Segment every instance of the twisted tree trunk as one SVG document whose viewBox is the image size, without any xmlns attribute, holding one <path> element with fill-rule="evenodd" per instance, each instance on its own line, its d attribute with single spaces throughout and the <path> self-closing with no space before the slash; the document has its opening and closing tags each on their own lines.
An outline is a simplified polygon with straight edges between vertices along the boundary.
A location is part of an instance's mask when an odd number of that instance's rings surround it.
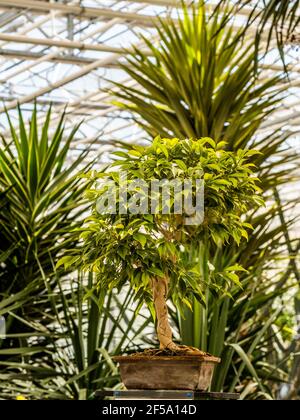
<svg viewBox="0 0 300 420">
<path fill-rule="evenodd" d="M 160 345 L 160 350 L 168 349 L 172 351 L 178 351 L 179 347 L 173 341 L 173 336 L 171 327 L 169 322 L 169 318 L 168 309 L 166 301 L 168 292 L 168 277 L 164 278 L 156 278 L 152 280 L 152 284 L 153 298 L 157 319 L 157 334 Z"/>
<path fill-rule="evenodd" d="M 151 286 L 152 284 L 153 298 L 155 308 L 157 320 L 157 327 L 156 327 L 158 339 L 160 344 L 160 350 L 168 350 L 176 354 L 182 354 L 202 356 L 207 354 L 196 348 L 183 345 L 178 345 L 173 342 L 173 335 L 171 327 L 169 321 L 169 317 L 167 304 L 168 286 L 169 280 L 166 276 L 165 278 L 158 278 L 152 279 Z"/>
</svg>

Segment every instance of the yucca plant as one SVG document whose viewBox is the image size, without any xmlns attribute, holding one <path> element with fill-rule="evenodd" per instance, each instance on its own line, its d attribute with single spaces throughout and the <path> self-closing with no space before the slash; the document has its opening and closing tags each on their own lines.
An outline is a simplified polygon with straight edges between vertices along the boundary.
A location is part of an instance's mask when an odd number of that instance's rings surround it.
<svg viewBox="0 0 300 420">
<path fill-rule="evenodd" d="M 281 364 L 285 365 L 291 364 L 289 379 L 289 385 L 284 387 L 286 388 L 281 387 L 279 394 L 280 399 L 290 400 L 293 399 L 299 400 L 300 396 L 300 345 L 299 341 L 300 327 L 299 316 L 300 318 L 300 292 L 295 297 L 295 319 L 292 323 L 295 327 L 293 332 L 293 336 L 291 341 L 287 346 L 283 348 L 283 354 L 281 360 Z"/>
<path fill-rule="evenodd" d="M 8 334 L 6 340 L 18 338 L 21 342 L 30 337 L 30 345 L 25 343 L 22 347 L 0 349 L 0 398 L 5 399 L 15 399 L 18 395 L 28 399 L 43 399 L 82 400 L 95 398 L 95 391 L 106 388 L 121 387 L 118 371 L 110 356 L 120 354 L 121 350 L 129 352 L 137 350 L 142 344 L 141 337 L 147 337 L 150 319 L 142 315 L 137 316 L 132 305 L 132 291 L 128 290 L 121 296 L 113 292 L 107 294 L 104 305 L 99 308 L 99 293 L 94 288 L 94 280 L 92 274 L 87 278 L 78 273 L 76 278 L 57 279 L 55 288 L 48 287 L 48 291 L 34 297 L 36 310 L 40 312 L 41 320 L 29 314 L 23 317 L 18 317 L 19 323 L 27 326 L 27 332 L 17 331 L 13 334 Z M 0 303 L 0 314 L 12 311 L 12 302 Z M 21 302 L 26 289 L 15 297 Z M 30 306 L 31 302 L 22 301 L 24 306 Z M 150 326 L 149 333 L 153 334 Z M 86 299 L 87 293 L 90 299 Z"/>
<path fill-rule="evenodd" d="M 159 132 L 169 136 L 196 137 L 207 135 L 219 141 L 226 140 L 228 150 L 251 147 L 261 151 L 260 155 L 253 156 L 252 162 L 256 167 L 268 205 L 264 212 L 249 214 L 247 221 L 251 223 L 255 229 L 250 241 L 242 246 L 240 251 L 233 245 L 211 250 L 210 258 L 219 270 L 228 264 L 241 264 L 249 271 L 248 275 L 242 273 L 243 290 L 232 290 L 239 304 L 235 306 L 230 298 L 215 300 L 213 296 L 207 296 L 208 308 L 204 309 L 195 301 L 192 312 L 187 312 L 184 319 L 175 317 L 185 344 L 201 347 L 222 357 L 223 365 L 217 369 L 214 390 L 232 389 L 240 385 L 239 390 L 246 390 L 251 378 L 255 377 L 252 391 L 257 389 L 257 382 L 262 376 L 259 363 L 267 360 L 267 352 L 256 352 L 257 348 L 273 337 L 269 329 L 265 329 L 260 316 L 271 316 L 274 295 L 265 300 L 266 291 L 276 290 L 277 295 L 283 295 L 294 276 L 294 259 L 299 250 L 286 233 L 294 226 L 295 220 L 289 220 L 284 224 L 274 227 L 280 209 L 272 204 L 274 197 L 274 188 L 295 181 L 293 169 L 297 167 L 298 155 L 285 146 L 288 135 L 279 131 L 257 134 L 262 122 L 279 106 L 282 93 L 277 86 L 281 76 L 269 79 L 260 70 L 256 73 L 259 51 L 255 42 L 247 37 L 247 27 L 237 32 L 232 21 L 236 8 L 224 13 L 221 8 L 209 15 L 202 1 L 190 8 L 183 7 L 183 14 L 178 23 L 171 20 L 161 21 L 157 28 L 159 39 L 158 46 L 143 38 L 150 52 L 147 56 L 144 49 L 136 48 L 122 67 L 137 83 L 137 87 L 118 86 L 117 103 L 122 109 L 131 112 L 133 120 L 149 134 L 149 138 Z M 284 267 L 278 267 L 277 259 L 285 258 Z M 196 249 L 191 259 L 199 259 L 199 250 Z M 243 340 L 245 331 L 251 332 L 247 341 Z M 283 207 L 284 215 L 288 211 L 290 203 Z M 256 343 L 256 350 L 251 345 L 251 340 Z M 248 328 L 252 321 L 254 329 Z M 260 284 L 263 289 L 256 288 Z M 252 309 L 248 311 L 248 303 Z M 261 392 L 266 396 L 265 389 Z"/>
<path fill-rule="evenodd" d="M 79 238 L 71 229 L 79 228 L 86 203 L 82 199 L 82 192 L 86 187 L 86 182 L 76 177 L 79 168 L 85 167 L 84 160 L 88 153 L 88 150 L 71 161 L 69 157 L 71 145 L 78 128 L 77 124 L 70 134 L 66 134 L 64 129 L 65 115 L 64 113 L 53 132 L 51 127 L 51 106 L 39 131 L 37 120 L 38 114 L 34 107 L 28 127 L 24 120 L 22 112 L 18 107 L 18 129 L 7 113 L 11 136 L 1 137 L 0 160 L 0 193 L 4 200 L 1 204 L 0 221 L 0 253 L 1 257 L 0 276 L 0 304 L 2 315 L 5 316 L 8 336 L 0 345 L 2 363 L 12 354 L 22 355 L 25 348 L 25 354 L 32 354 L 28 344 L 32 342 L 28 323 L 21 321 L 28 316 L 35 318 L 37 323 L 45 324 L 50 320 L 41 315 L 43 311 L 49 311 L 49 306 L 45 296 L 46 286 L 56 284 L 56 278 L 53 271 L 53 265 L 67 245 L 76 247 Z M 37 308 L 36 300 L 44 303 L 44 307 Z"/>
<path fill-rule="evenodd" d="M 6 262 L 8 259 L 12 251 L 15 247 L 13 244 L 10 248 L 6 249 L 0 249 L 0 263 L 2 268 L 0 272 L 0 281 L 1 283 L 1 278 L 5 276 L 6 270 Z M 0 213 L 6 212 L 8 204 L 7 195 L 7 190 L 0 192 Z"/>
<path fill-rule="evenodd" d="M 163 136 L 174 135 L 179 138 L 208 136 L 217 141 L 228 141 L 228 148 L 243 146 L 252 139 L 262 121 L 278 103 L 278 92 L 274 87 L 279 82 L 279 77 L 266 78 L 261 73 L 255 74 L 256 51 L 252 40 L 244 39 L 247 34 L 245 27 L 239 30 L 231 23 L 232 14 L 224 13 L 217 9 L 214 14 L 209 15 L 202 1 L 190 8 L 183 7 L 184 18 L 180 17 L 177 24 L 172 18 L 163 21 L 156 27 L 159 37 L 159 45 L 144 37 L 142 39 L 150 52 L 145 55 L 145 48 L 137 48 L 126 58 L 127 62 L 122 67 L 137 83 L 139 87 L 120 86 L 116 94 L 122 101 L 117 103 L 121 108 L 131 112 L 136 122 L 141 126 L 153 137 L 159 134 Z M 235 144 L 237 138 L 240 144 Z"/>
<path fill-rule="evenodd" d="M 237 390 L 242 391 L 242 398 L 257 397 L 276 396 L 273 384 L 288 380 L 288 370 L 281 363 L 276 350 L 276 340 L 281 338 L 281 331 L 274 332 L 272 328 L 276 323 L 285 307 L 286 303 L 284 296 L 289 296 L 297 285 L 296 279 L 290 271 L 292 264 L 287 264 L 288 257 L 283 255 L 282 249 L 285 245 L 284 231 L 281 226 L 271 226 L 278 209 L 274 208 L 274 214 L 269 210 L 263 212 L 259 220 L 252 220 L 256 227 L 254 234 L 250 235 L 248 244 L 243 243 L 238 250 L 233 244 L 234 250 L 224 247 L 217 250 L 211 258 L 211 264 L 218 270 L 225 265 L 237 263 L 242 264 L 249 270 L 248 274 L 242 273 L 241 278 L 242 288 L 234 287 L 230 290 L 232 297 L 224 296 L 218 299 L 211 295 L 207 296 L 207 308 L 203 309 L 195 301 L 193 313 L 187 312 L 184 319 L 180 318 L 174 313 L 174 319 L 181 331 L 183 342 L 200 346 L 208 351 L 221 357 L 223 362 L 217 369 L 213 384 L 213 389 L 230 391 Z M 283 264 L 282 270 L 276 267 L 279 261 Z M 192 258 L 196 259 L 199 254 L 196 249 Z M 291 362 L 294 355 L 290 354 L 288 358 Z M 283 322 L 280 328 L 284 329 L 285 325 Z"/>
<path fill-rule="evenodd" d="M 300 41 L 299 33 L 297 31 L 300 21 L 300 0 L 265 0 L 263 3 L 259 0 L 254 1 L 250 0 L 240 0 L 236 6 L 239 10 L 243 9 L 248 10 L 249 16 L 248 26 L 257 27 L 256 40 L 257 47 L 259 47 L 263 40 L 267 41 L 264 48 L 267 52 L 271 45 L 273 40 L 277 46 L 284 63 L 285 63 L 285 56 L 286 46 L 292 44 L 299 45 Z M 228 0 L 222 0 L 218 3 L 223 6 L 228 5 Z"/>
<path fill-rule="evenodd" d="M 80 225 L 80 216 L 84 209 L 84 202 L 81 197 L 86 185 L 82 180 L 76 178 L 76 173 L 83 164 L 88 151 L 83 152 L 71 162 L 68 161 L 71 143 L 79 127 L 77 124 L 67 136 L 64 129 L 65 113 L 62 116 L 54 132 L 50 131 L 51 115 L 50 107 L 41 130 L 38 129 L 37 116 L 37 109 L 33 111 L 28 130 L 25 123 L 20 107 L 18 111 L 19 116 L 18 130 L 7 114 L 10 130 L 9 138 L 2 136 L 0 154 L 0 194 L 6 192 L 6 198 L 5 207 L 1 209 L 0 218 L 0 252 L 9 252 L 5 265 L 5 276 L 1 275 L 0 292 L 8 291 L 13 292 L 21 290 L 41 274 L 41 267 L 46 276 L 51 275 L 54 270 L 50 259 L 56 260 L 58 256 L 66 246 L 76 246 L 77 238 L 71 229 Z"/>
</svg>

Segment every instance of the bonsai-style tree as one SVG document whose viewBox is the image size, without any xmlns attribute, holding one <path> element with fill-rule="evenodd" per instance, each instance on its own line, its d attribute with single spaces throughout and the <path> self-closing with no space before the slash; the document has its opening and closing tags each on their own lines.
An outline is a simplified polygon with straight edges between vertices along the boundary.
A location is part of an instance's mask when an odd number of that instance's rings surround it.
<svg viewBox="0 0 300 420">
<path fill-rule="evenodd" d="M 94 180 L 93 188 L 87 192 L 92 205 L 92 214 L 86 221 L 81 235 L 82 241 L 81 249 L 61 259 L 60 264 L 75 265 L 83 269 L 97 273 L 98 282 L 96 286 L 101 290 L 102 302 L 108 290 L 115 288 L 119 290 L 128 283 L 135 292 L 136 298 L 140 305 L 145 301 L 156 319 L 157 334 L 161 349 L 172 353 L 197 351 L 174 343 L 168 316 L 167 298 L 171 298 L 177 307 L 189 306 L 194 296 L 205 306 L 205 288 L 210 288 L 219 293 L 227 293 L 232 281 L 240 285 L 237 272 L 243 269 L 239 266 L 229 267 L 221 274 L 207 261 L 209 276 L 205 276 L 194 262 L 188 264 L 182 255 L 201 243 L 208 247 L 213 241 L 216 247 L 232 238 L 238 243 L 248 236 L 247 231 L 252 227 L 243 222 L 242 216 L 250 209 L 263 204 L 257 181 L 252 172 L 250 160 L 255 151 L 240 151 L 234 153 L 223 150 L 225 143 L 216 144 L 210 137 L 197 140 L 162 139 L 158 136 L 149 147 L 135 146 L 127 152 L 115 152 L 119 159 L 103 171 L 90 173 L 86 176 Z"/>
</svg>

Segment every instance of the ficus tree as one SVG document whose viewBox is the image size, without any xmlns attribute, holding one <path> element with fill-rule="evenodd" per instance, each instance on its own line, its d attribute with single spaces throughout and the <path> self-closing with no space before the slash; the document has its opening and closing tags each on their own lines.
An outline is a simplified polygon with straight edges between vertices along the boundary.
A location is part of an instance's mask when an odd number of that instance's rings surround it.
<svg viewBox="0 0 300 420">
<path fill-rule="evenodd" d="M 93 180 L 93 187 L 87 192 L 92 208 L 92 213 L 85 223 L 81 233 L 82 243 L 80 249 L 63 257 L 59 263 L 68 267 L 75 265 L 85 270 L 97 273 L 97 286 L 103 299 L 108 290 L 116 288 L 120 291 L 125 284 L 129 283 L 141 305 L 147 303 L 156 320 L 160 350 L 192 352 L 197 350 L 179 346 L 173 342 L 172 333 L 168 315 L 167 299 L 171 297 L 177 307 L 190 306 L 194 296 L 205 306 L 205 290 L 209 288 L 216 293 L 228 293 L 232 282 L 240 286 L 238 272 L 243 269 L 240 265 L 230 266 L 220 273 L 207 261 L 208 276 L 200 271 L 195 261 L 188 262 L 181 256 L 201 241 L 208 247 L 210 242 L 214 242 L 217 246 L 231 239 L 238 243 L 248 236 L 250 225 L 244 222 L 242 217 L 249 209 L 263 204 L 257 179 L 253 175 L 249 158 L 257 152 L 240 150 L 236 153 L 225 151 L 222 143 L 217 144 L 210 138 L 195 140 L 164 139 L 157 137 L 150 146 L 135 146 L 127 152 L 116 152 L 118 159 L 102 172 L 91 172 L 86 176 Z M 168 194 L 163 193 L 168 185 Z M 160 186 L 154 192 L 154 185 Z M 198 199 L 202 205 L 197 206 Z"/>
</svg>

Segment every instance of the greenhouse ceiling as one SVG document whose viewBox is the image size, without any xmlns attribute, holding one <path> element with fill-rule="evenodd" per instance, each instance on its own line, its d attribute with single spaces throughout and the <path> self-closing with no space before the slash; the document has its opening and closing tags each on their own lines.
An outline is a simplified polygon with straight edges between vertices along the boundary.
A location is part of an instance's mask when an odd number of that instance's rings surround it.
<svg viewBox="0 0 300 420">
<path fill-rule="evenodd" d="M 83 149 L 87 143 L 93 143 L 93 150 L 97 153 L 103 145 L 115 140 L 137 141 L 144 134 L 113 106 L 111 94 L 106 91 L 111 87 L 111 81 L 131 83 L 119 67 L 126 54 L 125 49 L 139 42 L 139 33 L 145 34 L 155 42 L 156 36 L 154 27 L 158 15 L 162 18 L 168 13 L 174 12 L 178 0 L 81 0 L 49 0 L 0 0 L 0 84 L 1 111 L 6 107 L 13 114 L 18 101 L 25 110 L 30 110 L 35 99 L 40 111 L 44 112 L 51 102 L 58 119 L 59 114 L 67 105 L 69 129 L 82 118 L 84 123 L 73 145 L 74 152 Z M 292 132 L 291 141 L 294 145 L 300 130 L 300 82 L 299 78 L 300 66 L 297 50 L 291 46 L 287 56 L 291 70 L 289 81 L 285 82 L 288 94 L 282 103 L 282 108 L 260 129 L 271 130 L 284 123 L 284 129 Z M 263 65 L 266 75 L 283 71 L 278 53 L 269 54 Z M 236 24 L 243 24 L 248 12 L 244 10 Z M 5 120 L 0 118 L 2 129 L 6 129 Z"/>
</svg>

